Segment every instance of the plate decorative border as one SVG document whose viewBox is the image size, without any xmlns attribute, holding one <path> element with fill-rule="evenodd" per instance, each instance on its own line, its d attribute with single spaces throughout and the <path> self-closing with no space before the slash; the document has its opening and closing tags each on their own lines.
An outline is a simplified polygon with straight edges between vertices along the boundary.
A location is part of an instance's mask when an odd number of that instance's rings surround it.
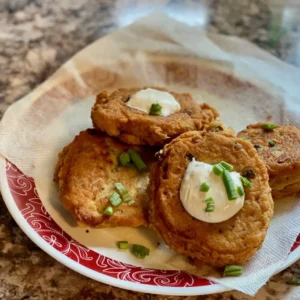
<svg viewBox="0 0 300 300">
<path fill-rule="evenodd" d="M 215 284 L 208 280 L 191 275 L 186 272 L 178 270 L 161 270 L 139 267 L 124 263 L 104 256 L 90 249 L 79 243 L 72 238 L 59 227 L 47 212 L 38 195 L 33 178 L 25 176 L 15 165 L 6 160 L 6 173 L 9 187 L 17 206 L 25 220 L 40 237 L 55 249 L 79 264 L 93 270 L 112 277 L 127 281 L 144 284 L 159 286 L 187 287 L 205 286 Z"/>
</svg>

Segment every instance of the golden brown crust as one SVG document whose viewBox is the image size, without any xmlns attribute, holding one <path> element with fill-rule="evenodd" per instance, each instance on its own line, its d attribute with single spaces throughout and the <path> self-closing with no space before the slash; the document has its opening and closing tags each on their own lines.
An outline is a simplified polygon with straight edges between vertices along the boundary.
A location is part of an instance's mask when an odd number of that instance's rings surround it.
<svg viewBox="0 0 300 300">
<path fill-rule="evenodd" d="M 160 154 L 160 159 L 150 173 L 150 182 L 148 188 L 148 192 L 150 203 L 150 224 L 158 233 L 169 247 L 178 252 L 209 265 L 221 267 L 230 264 L 244 264 L 262 246 L 270 220 L 273 214 L 273 202 L 269 185 L 267 170 L 257 154 L 251 143 L 237 138 L 228 132 L 217 133 L 193 131 L 183 134 L 164 147 Z M 252 189 L 245 189 L 245 202 L 243 208 L 234 216 L 228 220 L 220 223 L 207 223 L 196 219 L 186 212 L 179 198 L 179 192 L 184 173 L 192 156 L 198 160 L 211 164 L 217 163 L 223 160 L 233 165 L 235 171 L 242 173 L 252 168 L 256 178 L 251 179 Z"/>
<path fill-rule="evenodd" d="M 54 177 L 54 180 L 59 183 L 60 191 L 60 197 L 66 209 L 71 212 L 74 217 L 79 223 L 94 227 L 130 226 L 132 227 L 143 226 L 147 226 L 148 224 L 145 208 L 147 200 L 146 188 L 149 180 L 148 172 L 139 172 L 136 168 L 120 167 L 118 161 L 118 155 L 123 152 L 128 150 L 131 146 L 124 144 L 95 130 L 89 129 L 80 133 L 70 144 L 63 149 L 59 156 Z M 113 191 L 115 182 L 121 182 L 129 191 L 135 201 L 133 205 L 130 206 L 125 202 L 114 208 L 114 214 L 109 217 L 102 214 L 102 212 L 106 206 L 110 205 L 109 198 Z M 154 159 L 155 149 L 147 149 L 140 147 L 132 147 L 137 150 L 149 167 Z"/>
<path fill-rule="evenodd" d="M 300 181 L 297 181 L 297 182 L 290 184 L 286 185 L 284 188 L 280 189 L 272 189 L 272 195 L 274 199 L 278 199 L 283 198 L 289 196 L 295 195 L 299 195 L 300 191 Z"/>
<path fill-rule="evenodd" d="M 117 137 L 124 142 L 129 144 L 144 145 L 162 145 L 168 142 L 182 133 L 191 130 L 202 130 L 205 125 L 216 119 L 219 115 L 216 110 L 205 103 L 200 105 L 195 103 L 190 94 L 181 94 L 170 92 L 181 105 L 181 111 L 167 116 L 152 116 L 146 113 L 130 107 L 125 104 L 128 100 L 130 96 L 142 88 L 136 88 L 134 89 L 120 89 L 109 95 L 105 92 L 100 93 L 97 97 L 95 105 L 93 106 L 91 115 L 94 127 L 107 133 L 108 135 Z M 166 90 L 161 88 L 154 88 L 160 90 Z"/>
<path fill-rule="evenodd" d="M 265 164 L 268 170 L 270 179 L 270 185 L 272 189 L 272 194 L 274 198 L 279 198 L 299 193 L 300 191 L 300 130 L 293 126 L 279 126 L 273 130 L 269 131 L 263 129 L 262 126 L 263 122 L 247 126 L 247 129 L 242 131 L 238 134 L 239 137 L 247 139 L 252 143 L 257 150 L 257 152 Z M 276 143 L 274 147 L 269 146 L 269 141 L 272 141 Z"/>
<path fill-rule="evenodd" d="M 59 176 L 59 173 L 64 164 L 64 161 L 67 154 L 70 148 L 71 144 L 65 146 L 61 152 L 60 152 L 58 156 L 58 160 L 55 168 L 54 179 L 55 182 L 59 183 L 60 177 L 66 177 L 64 176 Z"/>
<path fill-rule="evenodd" d="M 225 126 L 222 121 L 216 120 L 211 122 L 204 127 L 204 130 L 208 132 L 225 132 L 234 136 L 236 135 L 236 134 L 233 128 Z"/>
</svg>

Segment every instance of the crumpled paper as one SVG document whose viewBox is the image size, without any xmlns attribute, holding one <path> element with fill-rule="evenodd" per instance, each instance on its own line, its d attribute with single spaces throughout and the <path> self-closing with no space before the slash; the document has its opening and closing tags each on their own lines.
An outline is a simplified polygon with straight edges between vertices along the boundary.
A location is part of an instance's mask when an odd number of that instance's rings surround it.
<svg viewBox="0 0 300 300">
<path fill-rule="evenodd" d="M 207 276 L 207 269 L 197 270 L 182 257 L 171 251 L 163 244 L 156 248 L 157 238 L 149 229 L 116 228 L 91 230 L 88 237 L 82 234 L 83 229 L 75 226 L 71 217 L 63 208 L 58 198 L 57 188 L 52 181 L 57 155 L 63 146 L 72 141 L 78 132 L 92 126 L 90 118 L 90 109 L 94 101 L 94 95 L 104 89 L 109 91 L 121 87 L 132 87 L 149 85 L 163 86 L 175 91 L 190 92 L 196 101 L 208 103 L 217 108 L 224 122 L 238 131 L 244 128 L 248 124 L 264 120 L 271 114 L 273 122 L 300 125 L 300 70 L 281 61 L 248 42 L 237 38 L 205 33 L 198 28 L 188 26 L 160 14 L 154 14 L 95 42 L 81 51 L 65 64 L 51 77 L 34 91 L 10 107 L 5 114 L 0 124 L 0 153 L 12 162 L 27 175 L 34 177 L 40 198 L 53 219 L 69 234 L 83 244 L 103 254 L 125 262 L 154 268 L 179 269 Z M 225 286 L 252 295 L 283 265 L 291 247 L 300 230 L 300 202 L 293 199 L 275 202 L 275 214 L 262 249 L 246 264 L 243 276 L 236 278 L 219 278 L 215 276 L 209 278 Z M 151 255 L 141 262 L 136 260 L 126 253 L 121 253 L 115 250 L 115 242 L 120 236 L 145 245 L 151 248 Z"/>
</svg>

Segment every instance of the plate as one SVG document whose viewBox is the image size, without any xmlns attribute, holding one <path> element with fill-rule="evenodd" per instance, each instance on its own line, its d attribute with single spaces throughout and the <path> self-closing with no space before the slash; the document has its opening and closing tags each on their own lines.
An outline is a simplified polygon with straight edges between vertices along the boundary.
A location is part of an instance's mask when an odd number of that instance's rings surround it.
<svg viewBox="0 0 300 300">
<path fill-rule="evenodd" d="M 53 209 L 49 210 L 49 205 L 40 199 L 37 186 L 33 179 L 23 174 L 15 165 L 0 157 L 0 186 L 4 200 L 11 214 L 19 226 L 32 241 L 52 257 L 68 267 L 81 274 L 103 283 L 130 290 L 148 293 L 171 295 L 201 295 L 222 292 L 230 290 L 221 285 L 179 270 L 165 270 L 146 267 L 141 263 L 137 264 L 129 264 L 117 259 L 113 259 L 106 255 L 106 251 L 94 251 L 93 247 L 86 246 L 79 242 L 79 238 L 76 234 L 77 227 L 73 227 L 72 237 L 55 221 L 57 217 L 53 213 Z M 246 82 L 242 82 L 235 78 L 202 62 L 189 59 L 160 58 L 150 62 L 150 71 L 155 70 L 159 72 L 161 80 L 168 86 L 176 86 L 177 90 L 201 90 L 200 97 L 208 97 L 215 95 L 213 104 L 220 111 L 224 112 L 226 120 L 226 110 L 232 109 L 223 101 L 217 99 L 230 97 L 232 101 L 245 102 L 254 92 L 257 98 L 267 99 L 271 97 L 262 90 Z M 126 78 L 118 78 L 114 75 L 99 69 L 81 75 L 89 85 L 89 90 L 85 92 L 80 85 L 76 86 L 76 81 L 70 81 L 62 83 L 71 96 L 75 98 L 86 97 L 88 93 L 97 93 L 99 77 L 104 87 L 113 87 L 121 83 L 126 85 Z M 291 249 L 290 253 L 281 270 L 287 267 L 300 258 L 300 235 Z M 57 99 L 59 87 L 55 87 L 52 91 Z M 42 98 L 36 102 L 36 105 L 43 105 Z M 255 115 L 259 120 L 265 112 L 260 111 L 261 115 Z M 248 124 L 251 120 L 243 120 Z M 265 109 L 268 111 L 268 104 Z M 137 71 L 135 66 L 133 70 Z"/>
</svg>

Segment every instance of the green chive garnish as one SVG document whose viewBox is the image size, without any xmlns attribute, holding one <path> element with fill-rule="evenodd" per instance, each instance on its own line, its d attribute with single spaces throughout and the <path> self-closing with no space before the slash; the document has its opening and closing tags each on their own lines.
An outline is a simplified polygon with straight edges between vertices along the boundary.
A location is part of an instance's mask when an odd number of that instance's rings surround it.
<svg viewBox="0 0 300 300">
<path fill-rule="evenodd" d="M 221 161 L 220 164 L 222 166 L 227 170 L 230 172 L 233 170 L 233 166 L 223 161 Z"/>
<path fill-rule="evenodd" d="M 121 249 L 128 249 L 129 245 L 128 246 L 128 241 L 118 241 L 117 244 L 118 244 L 118 248 Z"/>
<path fill-rule="evenodd" d="M 215 175 L 220 176 L 223 174 L 224 168 L 221 166 L 223 165 L 217 164 L 213 166 L 212 171 L 213 171 Z"/>
<path fill-rule="evenodd" d="M 109 199 L 109 200 L 113 206 L 117 206 L 121 204 L 122 200 L 120 196 L 117 192 L 113 192 Z"/>
<path fill-rule="evenodd" d="M 227 194 L 229 200 L 234 200 L 238 198 L 238 195 L 234 185 L 234 183 L 231 176 L 229 171 L 224 169 L 222 177 L 223 181 L 223 182 L 225 186 Z"/>
<path fill-rule="evenodd" d="M 268 123 L 264 123 L 263 125 L 262 123 L 262 128 L 266 130 L 272 130 L 278 127 L 276 124 Z"/>
<path fill-rule="evenodd" d="M 145 258 L 146 255 L 149 255 L 150 251 L 149 249 L 141 245 L 135 244 L 133 244 L 131 250 L 132 254 L 138 258 Z"/>
<path fill-rule="evenodd" d="M 213 203 L 214 201 L 215 200 L 211 197 L 207 199 L 206 198 L 205 203 Z"/>
<path fill-rule="evenodd" d="M 203 183 L 202 183 L 200 187 L 200 191 L 205 192 L 207 192 L 209 190 L 210 186 L 205 182 Z"/>
<path fill-rule="evenodd" d="M 243 196 L 245 194 L 244 191 L 243 187 L 242 186 L 238 186 L 237 189 L 238 194 L 241 196 Z"/>
<path fill-rule="evenodd" d="M 246 178 L 242 176 L 240 178 L 242 182 L 245 187 L 250 188 L 252 187 L 252 183 Z"/>
<path fill-rule="evenodd" d="M 214 212 L 215 208 L 214 206 L 208 206 L 205 208 L 205 212 Z"/>
<path fill-rule="evenodd" d="M 131 149 L 129 149 L 128 151 L 128 155 L 129 154 L 131 159 L 139 171 L 143 171 L 147 169 L 147 167 L 143 160 L 142 160 L 140 156 L 135 150 Z"/>
<path fill-rule="evenodd" d="M 276 144 L 274 141 L 270 140 L 268 143 L 270 147 L 274 147 Z"/>
<path fill-rule="evenodd" d="M 120 191 L 120 193 L 124 190 L 124 186 L 120 183 L 115 183 L 115 186 L 119 193 Z"/>
<path fill-rule="evenodd" d="M 104 215 L 111 216 L 113 213 L 113 208 L 110 206 L 109 206 L 105 208 L 103 212 Z"/>
<path fill-rule="evenodd" d="M 152 115 L 161 115 L 162 106 L 161 105 L 157 103 L 153 103 L 151 106 L 149 114 Z"/>
<path fill-rule="evenodd" d="M 224 277 L 233 276 L 238 276 L 242 275 L 243 272 L 243 268 L 241 266 L 235 265 L 228 265 L 230 266 L 226 266 L 224 270 L 223 275 Z"/>
<path fill-rule="evenodd" d="M 119 157 L 119 161 L 121 165 L 122 166 L 123 166 L 127 165 L 130 161 L 130 157 L 128 153 L 127 152 L 123 152 Z"/>
<path fill-rule="evenodd" d="M 294 279 L 287 281 L 286 284 L 291 285 L 300 286 L 300 280 Z"/>
<path fill-rule="evenodd" d="M 130 200 L 128 203 L 128 205 L 132 205 L 136 202 L 134 200 Z"/>
<path fill-rule="evenodd" d="M 207 203 L 207 205 L 205 209 L 205 212 L 214 212 L 215 208 L 215 203 L 213 198 L 211 197 L 207 199 L 206 198 L 205 203 Z"/>
<path fill-rule="evenodd" d="M 124 202 L 128 202 L 132 200 L 130 193 L 129 193 L 128 189 L 127 189 L 120 183 L 115 183 L 115 187 L 116 187 L 118 191 L 121 195 Z"/>
<path fill-rule="evenodd" d="M 128 202 L 133 201 L 130 194 L 129 194 L 128 190 L 125 190 L 122 195 L 123 200 L 124 202 Z"/>
</svg>

